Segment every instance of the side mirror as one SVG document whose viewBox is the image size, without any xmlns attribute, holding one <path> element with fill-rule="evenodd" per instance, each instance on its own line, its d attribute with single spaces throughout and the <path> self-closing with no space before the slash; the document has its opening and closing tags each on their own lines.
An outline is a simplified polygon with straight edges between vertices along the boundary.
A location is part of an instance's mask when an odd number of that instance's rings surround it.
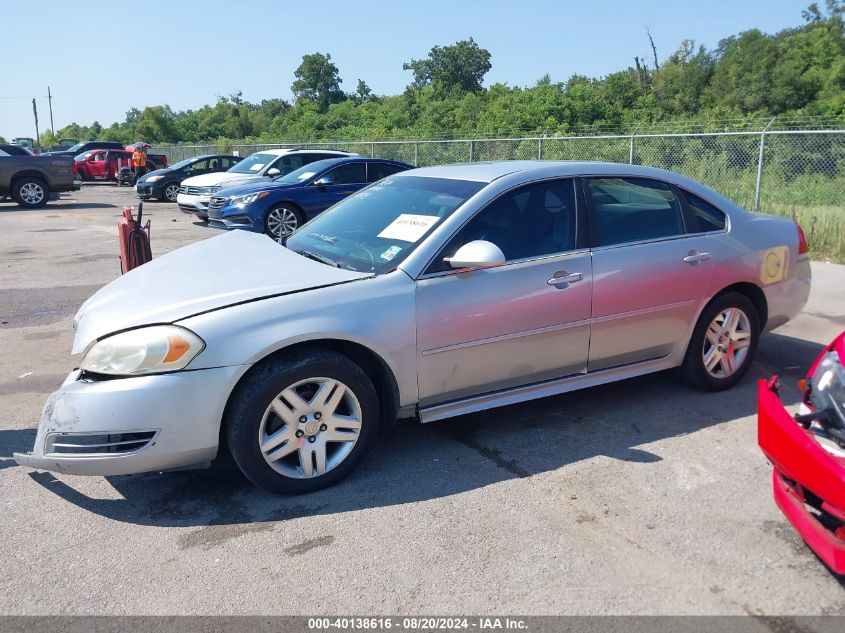
<svg viewBox="0 0 845 633">
<path fill-rule="evenodd" d="M 331 185 L 334 183 L 333 179 L 329 176 L 324 176 L 314 181 L 314 185 L 318 187 L 323 187 Z"/>
<path fill-rule="evenodd" d="M 270 168 L 267 172 L 266 176 L 270 177 L 274 177 L 277 176 L 281 174 L 280 170 L 276 168 Z"/>
<path fill-rule="evenodd" d="M 486 268 L 498 266 L 504 264 L 506 259 L 501 249 L 491 242 L 482 240 L 475 240 L 460 247 L 456 253 L 451 257 L 444 258 L 444 261 L 450 265 L 452 269 L 471 268 Z"/>
</svg>

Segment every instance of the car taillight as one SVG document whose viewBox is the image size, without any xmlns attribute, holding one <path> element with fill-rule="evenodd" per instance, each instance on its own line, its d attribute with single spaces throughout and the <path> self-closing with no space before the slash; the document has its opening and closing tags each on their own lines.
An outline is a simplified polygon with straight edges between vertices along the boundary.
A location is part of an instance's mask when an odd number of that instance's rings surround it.
<svg viewBox="0 0 845 633">
<path fill-rule="evenodd" d="M 799 240 L 798 253 L 801 254 L 805 254 L 809 252 L 809 247 L 807 239 L 803 230 L 796 219 L 795 223 L 798 233 Z"/>
<path fill-rule="evenodd" d="M 72 168 L 73 175 L 78 173 L 78 165 L 74 160 Z"/>
</svg>

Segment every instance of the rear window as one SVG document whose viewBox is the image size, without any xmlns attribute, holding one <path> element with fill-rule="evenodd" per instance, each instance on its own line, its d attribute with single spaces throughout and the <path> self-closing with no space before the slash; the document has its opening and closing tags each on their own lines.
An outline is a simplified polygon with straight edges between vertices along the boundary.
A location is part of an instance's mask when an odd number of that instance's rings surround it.
<svg viewBox="0 0 845 633">
<path fill-rule="evenodd" d="M 367 164 L 367 182 L 372 183 L 399 172 L 405 171 L 405 167 L 387 163 L 371 162 Z"/>
<path fill-rule="evenodd" d="M 698 225 L 698 230 L 704 232 L 723 231 L 726 227 L 726 217 L 724 213 L 714 206 L 701 198 L 688 192 L 683 192 L 689 207 Z"/>
<path fill-rule="evenodd" d="M 604 246 L 670 237 L 684 234 L 685 230 L 681 204 L 668 184 L 660 181 L 635 178 L 588 178 L 586 182 L 596 219 L 599 246 Z"/>
</svg>

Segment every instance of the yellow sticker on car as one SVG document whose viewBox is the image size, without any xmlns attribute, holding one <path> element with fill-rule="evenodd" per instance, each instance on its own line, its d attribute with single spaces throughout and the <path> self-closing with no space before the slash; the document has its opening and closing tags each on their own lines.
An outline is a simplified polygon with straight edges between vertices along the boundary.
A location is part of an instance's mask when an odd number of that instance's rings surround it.
<svg viewBox="0 0 845 633">
<path fill-rule="evenodd" d="M 786 278 L 788 269 L 788 246 L 778 246 L 766 250 L 762 253 L 760 275 L 760 279 L 763 284 L 767 285 L 779 282 Z"/>
</svg>

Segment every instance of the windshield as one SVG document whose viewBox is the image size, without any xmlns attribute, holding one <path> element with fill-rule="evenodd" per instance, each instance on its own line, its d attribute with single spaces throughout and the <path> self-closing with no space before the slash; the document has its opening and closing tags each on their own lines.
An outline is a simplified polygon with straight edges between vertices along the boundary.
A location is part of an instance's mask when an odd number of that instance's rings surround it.
<svg viewBox="0 0 845 633">
<path fill-rule="evenodd" d="M 386 178 L 350 196 L 302 227 L 287 239 L 286 245 L 289 249 L 339 267 L 356 271 L 382 273 L 392 270 L 414 250 L 434 228 L 474 194 L 484 187 L 486 183 L 413 176 L 397 176 Z"/>
<path fill-rule="evenodd" d="M 287 174 L 274 178 L 274 182 L 289 184 L 298 184 L 312 177 L 318 173 L 338 162 L 338 159 L 327 159 L 316 161 L 303 166 Z"/>
<path fill-rule="evenodd" d="M 177 170 L 181 169 L 185 167 L 198 160 L 196 156 L 191 158 L 185 159 L 174 164 L 169 166 L 170 169 Z"/>
<path fill-rule="evenodd" d="M 245 173 L 256 174 L 279 156 L 266 153 L 255 153 L 246 158 L 229 169 L 228 172 L 233 173 Z"/>
<path fill-rule="evenodd" d="M 84 145 L 86 143 L 80 142 L 70 147 L 63 151 L 77 151 L 81 149 Z"/>
</svg>

